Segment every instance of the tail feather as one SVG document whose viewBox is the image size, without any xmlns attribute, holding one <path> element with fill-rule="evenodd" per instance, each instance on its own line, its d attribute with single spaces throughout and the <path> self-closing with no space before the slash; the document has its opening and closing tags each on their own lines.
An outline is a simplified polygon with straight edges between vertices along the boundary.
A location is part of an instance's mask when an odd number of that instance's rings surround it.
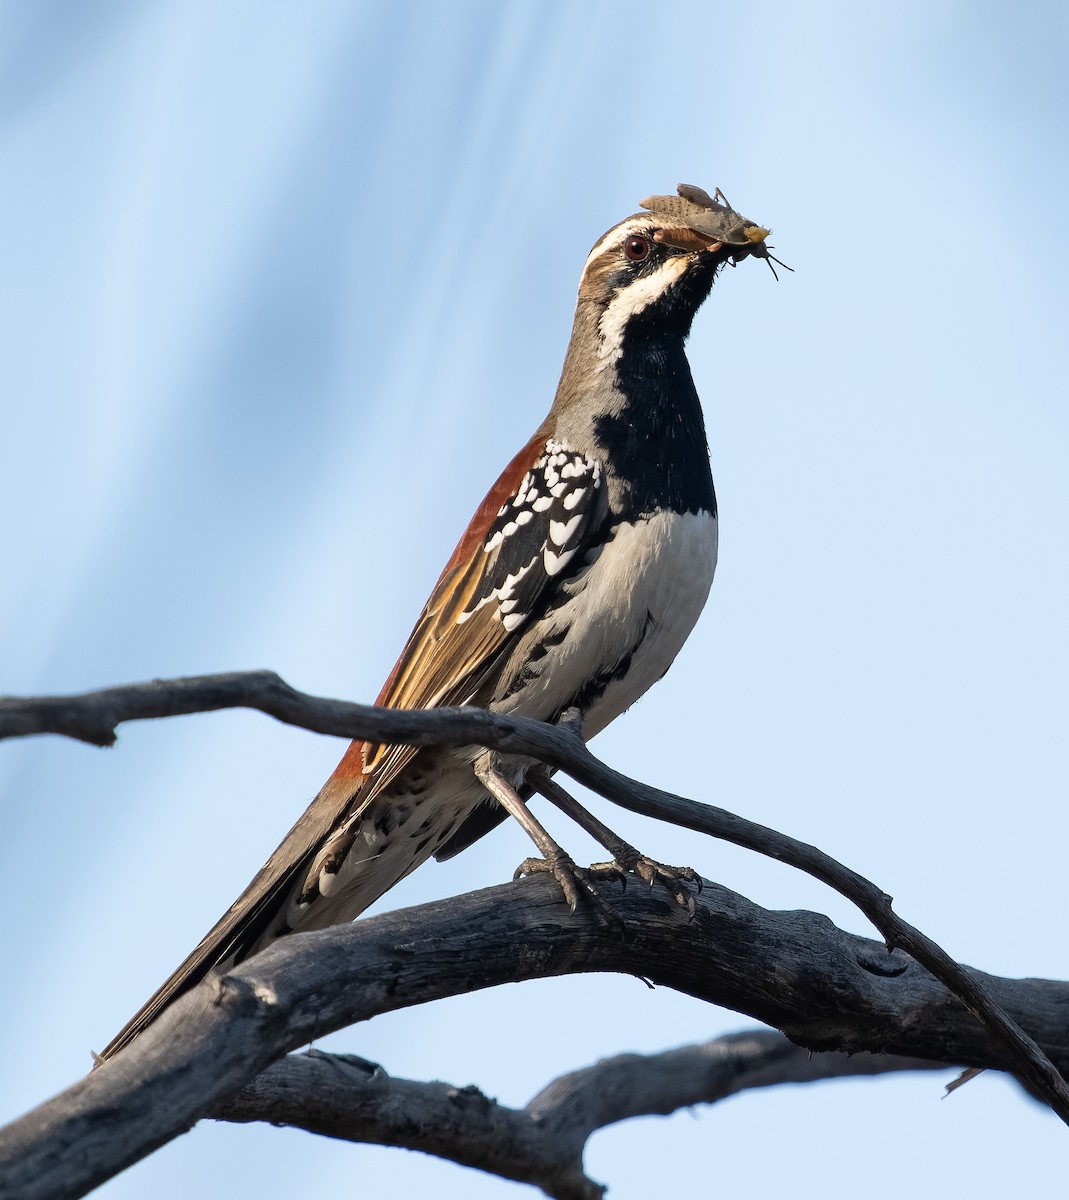
<svg viewBox="0 0 1069 1200">
<path fill-rule="evenodd" d="M 333 777 L 325 786 L 238 899 L 169 978 L 99 1054 L 98 1061 L 109 1060 L 149 1026 L 167 1006 L 201 982 L 213 969 L 236 964 L 257 948 L 288 930 L 276 930 L 269 936 L 271 926 L 286 909 L 289 896 L 301 885 L 316 854 L 352 801 L 352 781 Z M 339 795 L 339 786 L 345 786 L 349 796 Z"/>
<path fill-rule="evenodd" d="M 390 758 L 389 770 L 363 775 L 359 752 L 352 747 L 309 807 L 246 889 L 187 958 L 102 1051 L 97 1061 L 109 1060 L 126 1047 L 172 1003 L 217 969 L 227 969 L 289 932 L 322 928 L 354 918 L 449 841 L 487 794 L 464 761 L 442 760 L 425 750 L 417 763 L 410 748 L 404 747 L 405 755 Z M 473 831 L 465 831 L 465 844 L 474 839 Z M 404 780 L 390 786 L 407 766 Z"/>
</svg>

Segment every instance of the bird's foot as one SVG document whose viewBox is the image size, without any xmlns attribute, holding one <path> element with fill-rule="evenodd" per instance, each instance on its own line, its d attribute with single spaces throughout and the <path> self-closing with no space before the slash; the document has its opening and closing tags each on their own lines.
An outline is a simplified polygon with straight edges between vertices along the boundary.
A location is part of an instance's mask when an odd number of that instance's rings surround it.
<svg viewBox="0 0 1069 1200">
<path fill-rule="evenodd" d="M 530 857 L 521 863 L 514 874 L 514 880 L 524 876 L 549 875 L 557 882 L 572 912 L 576 910 L 581 901 L 590 902 L 607 925 L 623 929 L 624 925 L 622 919 L 602 896 L 592 876 L 596 875 L 624 883 L 624 873 L 616 863 L 602 864 L 586 869 L 580 868 L 569 855 L 562 851 L 544 858 Z"/>
<path fill-rule="evenodd" d="M 617 848 L 617 853 L 612 863 L 594 864 L 589 870 L 593 872 L 610 871 L 625 884 L 628 874 L 636 875 L 647 883 L 651 889 L 658 883 L 668 889 L 679 906 L 687 910 L 690 920 L 696 915 L 696 902 L 687 885 L 691 885 L 699 894 L 702 889 L 702 878 L 691 867 L 676 867 L 662 864 L 624 844 Z"/>
<path fill-rule="evenodd" d="M 692 920 L 696 911 L 696 903 L 686 885 L 691 885 L 700 893 L 702 886 L 701 878 L 691 867 L 673 867 L 659 863 L 645 855 L 614 832 L 564 790 L 546 770 L 531 774 L 529 780 L 533 787 L 585 830 L 613 856 L 610 862 L 590 866 L 589 872 L 594 875 L 613 878 L 625 885 L 628 874 L 633 873 L 650 885 L 661 884 L 669 890 L 678 904 L 687 910 Z M 560 724 L 576 724 L 572 709 L 561 718 Z"/>
</svg>

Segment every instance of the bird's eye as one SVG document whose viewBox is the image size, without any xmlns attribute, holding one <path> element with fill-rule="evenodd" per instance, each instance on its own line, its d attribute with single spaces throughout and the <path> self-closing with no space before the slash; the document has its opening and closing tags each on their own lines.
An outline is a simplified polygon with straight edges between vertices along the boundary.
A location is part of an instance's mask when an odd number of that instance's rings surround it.
<svg viewBox="0 0 1069 1200">
<path fill-rule="evenodd" d="M 648 239 L 640 235 L 634 234 L 627 237 L 623 247 L 625 255 L 631 262 L 640 262 L 647 258 L 651 250 L 651 245 Z"/>
</svg>

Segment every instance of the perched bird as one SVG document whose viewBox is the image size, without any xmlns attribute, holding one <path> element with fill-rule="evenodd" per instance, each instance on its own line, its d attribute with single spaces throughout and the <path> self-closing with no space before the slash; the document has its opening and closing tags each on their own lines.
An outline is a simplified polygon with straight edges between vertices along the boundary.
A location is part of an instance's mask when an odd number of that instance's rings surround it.
<svg viewBox="0 0 1069 1200">
<path fill-rule="evenodd" d="M 711 586 L 717 555 L 717 510 L 702 412 L 683 345 L 722 265 L 752 255 L 768 258 L 764 231 L 694 187 L 679 189 L 680 197 L 655 197 L 596 241 L 583 268 L 572 334 L 552 409 L 529 441 L 508 464 L 470 521 L 377 700 L 397 709 L 467 704 L 553 722 L 568 713 L 588 739 L 600 731 L 666 673 L 695 623 Z M 536 765 L 470 748 L 415 748 L 353 742 L 313 802 L 242 895 L 177 970 L 99 1056 L 112 1057 L 209 971 L 235 964 L 284 934 L 349 921 L 430 856 L 449 857 L 511 812 L 530 833 L 571 902 L 595 889 L 531 814 L 524 801 L 534 790 Z M 546 790 L 613 853 L 616 869 L 664 880 L 682 900 L 678 881 L 693 874 L 662 867 L 639 854 L 574 803 Z"/>
</svg>

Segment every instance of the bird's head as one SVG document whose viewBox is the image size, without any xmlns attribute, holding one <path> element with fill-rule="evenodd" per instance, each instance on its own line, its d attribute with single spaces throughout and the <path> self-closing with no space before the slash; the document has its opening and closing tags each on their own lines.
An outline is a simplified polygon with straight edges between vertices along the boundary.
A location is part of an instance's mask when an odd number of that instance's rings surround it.
<svg viewBox="0 0 1069 1200">
<path fill-rule="evenodd" d="M 694 314 L 709 294 L 716 273 L 724 264 L 752 256 L 769 258 L 765 240 L 769 231 L 735 212 L 726 202 L 720 203 L 698 188 L 680 184 L 678 197 L 653 196 L 641 203 L 648 211 L 628 217 L 599 238 L 588 256 L 580 282 L 577 315 L 588 336 L 593 336 L 599 361 L 609 365 L 621 356 L 625 334 L 641 330 L 650 335 L 687 336 Z"/>
</svg>

